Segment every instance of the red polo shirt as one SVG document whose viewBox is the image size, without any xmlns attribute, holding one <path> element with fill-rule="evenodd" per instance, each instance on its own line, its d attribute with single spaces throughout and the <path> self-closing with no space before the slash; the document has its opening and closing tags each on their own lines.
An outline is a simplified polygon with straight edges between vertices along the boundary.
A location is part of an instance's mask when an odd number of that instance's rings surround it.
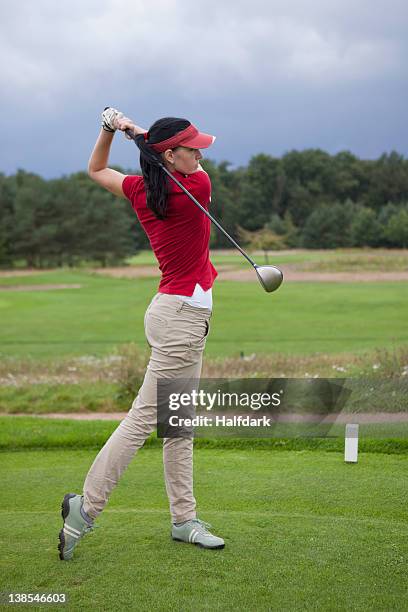
<svg viewBox="0 0 408 612">
<path fill-rule="evenodd" d="M 158 262 L 162 275 L 158 291 L 162 293 L 191 296 L 198 282 L 204 291 L 211 288 L 217 273 L 209 258 L 209 246 L 211 222 L 206 216 L 169 177 L 170 191 L 166 218 L 160 221 L 147 206 L 143 176 L 129 175 L 123 181 L 122 188 L 125 195 L 129 200 L 149 240 Z M 200 170 L 187 176 L 175 170 L 174 176 L 198 201 L 208 211 L 211 194 L 211 183 L 207 173 Z"/>
</svg>

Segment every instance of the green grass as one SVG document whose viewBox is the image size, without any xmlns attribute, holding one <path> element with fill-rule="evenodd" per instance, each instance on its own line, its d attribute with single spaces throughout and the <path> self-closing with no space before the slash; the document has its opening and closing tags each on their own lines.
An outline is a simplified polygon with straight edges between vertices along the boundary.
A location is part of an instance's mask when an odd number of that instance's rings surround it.
<svg viewBox="0 0 408 612">
<path fill-rule="evenodd" d="M 67 384 L 29 384 L 22 386 L 0 385 L 0 413 L 31 413 L 36 414 L 74 412 L 113 412 L 128 409 L 128 400 L 123 401 L 118 395 L 119 391 L 117 384 L 99 382 L 95 383 Z"/>
<path fill-rule="evenodd" d="M 37 417 L 0 417 L 1 430 L 0 437 L 0 450 L 46 449 L 93 448 L 101 448 L 117 425 L 117 421 L 78 421 L 67 419 L 44 419 Z"/>
<path fill-rule="evenodd" d="M 407 271 L 408 265 L 408 252 L 406 251 L 401 254 L 394 254 L 390 252 L 381 253 L 377 254 L 373 251 L 369 251 L 368 253 L 351 251 L 350 253 L 342 253 L 332 257 L 310 260 L 301 269 L 319 272 L 359 272 L 366 271 L 375 272 L 382 271 L 386 272 L 397 271 Z"/>
<path fill-rule="evenodd" d="M 124 412 L 129 409 L 142 383 L 143 378 L 129 380 L 129 385 L 99 382 L 91 383 L 83 382 L 76 384 L 44 384 L 0 385 L 0 414 L 39 415 L 54 413 L 101 413 Z M 352 413 L 391 413 L 408 412 L 407 394 L 408 380 L 404 377 L 392 379 L 379 379 L 373 377 L 369 379 L 361 378 L 347 379 L 346 388 L 352 392 L 343 410 Z M 290 402 L 288 395 L 285 411 L 290 412 L 309 412 L 313 409 L 310 398 L 306 399 L 303 394 L 305 389 L 303 385 L 298 392 L 294 392 L 295 386 L 292 381 L 290 389 Z M 314 409 L 317 413 L 321 407 L 319 396 L 316 396 Z M 222 385 L 222 381 L 218 378 L 218 385 Z M 249 392 L 249 385 L 245 383 L 245 387 Z"/>
<path fill-rule="evenodd" d="M 0 416 L 0 451 L 15 450 L 89 448 L 100 449 L 118 424 L 117 420 L 83 420 L 42 418 L 33 416 L 15 417 Z M 215 438 L 197 438 L 194 445 L 198 448 L 252 449 L 281 450 L 321 449 L 329 451 L 344 452 L 344 425 L 337 425 L 328 430 L 322 427 L 321 431 L 328 437 L 313 438 L 309 437 L 299 437 L 277 438 L 279 432 L 274 431 L 275 438 Z M 380 425 L 361 425 L 359 435 L 359 450 L 389 454 L 408 454 L 408 423 L 384 423 Z M 146 442 L 147 446 L 161 446 L 161 441 L 153 434 Z M 298 434 L 302 428 L 296 427 L 291 429 L 287 427 L 281 430 L 290 436 Z"/>
<path fill-rule="evenodd" d="M 311 262 L 322 259 L 322 255 L 321 251 L 305 251 L 292 253 L 285 251 L 284 253 L 274 252 L 269 255 L 269 259 L 275 264 L 296 263 Z M 222 265 L 227 265 L 239 268 L 248 266 L 245 260 L 238 252 L 233 249 L 228 253 L 224 251 L 221 254 L 218 250 L 211 251 L 210 256 L 212 262 L 215 266 Z M 136 255 L 131 257 L 126 260 L 130 265 L 136 266 L 157 265 L 156 260 L 152 251 L 142 251 Z M 257 255 L 248 248 L 248 253 L 251 253 L 253 257 L 260 261 L 257 263 L 263 263 L 264 255 L 260 250 Z M 328 257 L 333 257 L 336 251 L 328 251 Z"/>
<path fill-rule="evenodd" d="M 3 591 L 68 593 L 68 610 L 120 610 L 163 611 L 174 610 L 267 611 L 272 610 L 371 611 L 405 610 L 407 598 L 408 529 L 406 476 L 408 468 L 408 457 L 364 454 L 357 465 L 345 465 L 341 453 L 309 452 L 270 452 L 214 449 L 195 451 L 195 490 L 200 517 L 212 523 L 215 532 L 225 538 L 226 548 L 222 551 L 208 551 L 173 542 L 169 536 L 170 525 L 163 479 L 161 450 L 152 448 L 140 452 L 127 470 L 98 521 L 100 528 L 80 542 L 73 562 L 62 563 L 57 558 L 57 535 L 62 523 L 59 511 L 62 495 L 69 491 L 81 491 L 84 478 L 95 456 L 95 450 L 2 453 L 2 503 L 0 528 L 3 542 L 1 568 Z"/>
<path fill-rule="evenodd" d="M 14 414 L 32 414 L 82 412 L 115 412 L 127 410 L 137 394 L 144 377 L 148 361 L 148 350 L 142 351 L 134 344 L 121 346 L 120 353 L 100 358 L 95 357 L 26 359 L 13 357 L 0 359 L 0 412 Z M 278 353 L 254 355 L 248 357 L 204 358 L 202 379 L 289 378 L 293 379 L 328 378 L 347 378 L 347 387 L 354 392 L 347 403 L 347 411 L 352 412 L 395 412 L 408 411 L 407 390 L 408 346 L 404 345 L 393 351 L 382 350 L 370 351 L 355 355 L 348 353 L 335 354 L 285 355 Z"/>
<path fill-rule="evenodd" d="M 201 518 L 210 522 L 227 543 L 225 551 L 205 551 L 170 541 L 167 502 L 162 476 L 161 441 L 152 436 L 122 478 L 99 522 L 101 528 L 82 542 L 73 562 L 62 564 L 57 557 L 57 535 L 61 525 L 59 506 L 64 492 L 81 490 L 84 478 L 98 450 L 117 426 L 117 421 L 48 420 L 32 417 L 0 417 L 0 433 L 2 501 L 0 531 L 3 543 L 1 563 L 2 591 L 37 592 L 67 592 L 70 610 L 233 610 L 335 610 L 406 610 L 407 594 L 408 529 L 407 512 L 408 425 L 360 426 L 359 464 L 347 465 L 343 463 L 344 426 L 330 432 L 339 437 L 276 439 L 199 439 L 195 441 L 195 490 Z M 305 368 L 332 368 L 331 353 L 338 364 L 371 370 L 373 363 L 381 363 L 381 370 L 401 373 L 406 353 L 389 352 L 383 357 L 365 351 L 407 344 L 406 304 L 408 291 L 404 283 L 340 284 L 286 284 L 275 295 L 264 294 L 256 283 L 224 282 L 217 282 L 214 289 L 215 307 L 206 355 L 212 357 L 257 353 L 266 355 L 263 362 L 237 360 L 249 367 L 266 368 L 268 354 L 276 354 L 278 362 L 269 369 Z M 61 376 L 67 371 L 58 360 L 81 355 L 108 355 L 124 343 L 135 342 L 144 352 L 143 315 L 157 289 L 158 279 L 120 280 L 92 275 L 83 270 L 64 270 L 27 277 L 0 278 L 0 285 L 83 284 L 83 289 L 39 292 L 0 292 L 0 355 L 14 356 L 28 367 L 13 365 L 18 375 L 34 376 L 37 368 L 27 357 L 46 365 L 54 356 L 52 375 Z M 85 371 L 78 384 L 47 384 L 1 388 L 0 409 L 21 411 L 116 410 L 118 385 L 94 374 Z M 278 254 L 273 263 L 320 262 L 322 253 Z M 331 271 L 354 264 L 353 256 L 331 251 L 324 258 Z M 246 266 L 239 258 L 215 254 L 214 263 Z M 141 253 L 135 265 L 154 264 L 151 253 Z M 364 266 L 382 267 L 383 259 L 366 260 Z M 216 374 L 226 375 L 228 364 L 220 364 Z M 1 376 L 7 375 L 9 360 L 3 361 Z M 364 356 L 353 365 L 350 354 Z"/>
<path fill-rule="evenodd" d="M 98 286 L 98 279 L 101 277 L 95 273 L 90 274 L 85 270 L 78 269 L 74 270 L 71 270 L 67 268 L 62 268 L 49 271 L 43 271 L 39 270 L 32 274 L 21 276 L 14 276 L 0 277 L 0 287 L 8 287 L 24 285 L 59 284 L 81 284 L 85 279 L 89 286 Z M 0 295 L 6 295 L 5 293 Z"/>
<path fill-rule="evenodd" d="M 219 282 L 214 286 L 214 309 L 211 332 L 206 349 L 207 356 L 223 356 L 253 353 L 272 353 L 295 354 L 358 352 L 379 347 L 392 347 L 406 343 L 408 339 L 405 304 L 408 300 L 408 287 L 406 283 L 364 283 L 360 284 L 308 283 L 284 284 L 276 294 L 268 294 L 262 291 L 258 283 Z M 140 279 L 134 280 L 107 278 L 82 272 L 57 271 L 23 280 L 28 284 L 51 283 L 81 283 L 82 289 L 22 292 L 4 291 L 0 293 L 0 312 L 2 323 L 0 334 L 1 355 L 47 357 L 91 354 L 106 355 L 119 345 L 133 341 L 142 347 L 146 346 L 143 328 L 144 313 L 157 288 L 157 279 Z M 24 279 L 1 279 L 6 284 Z"/>
<path fill-rule="evenodd" d="M 305 264 L 299 268 L 315 271 L 328 271 L 332 272 L 341 271 L 400 271 L 407 270 L 408 264 L 408 250 L 396 249 L 391 250 L 387 249 L 352 248 L 348 249 L 312 250 L 298 249 L 294 250 L 275 251 L 269 252 L 269 262 L 276 265 L 285 264 Z M 238 251 L 232 249 L 228 251 L 211 250 L 211 259 L 215 266 L 222 265 L 227 265 L 239 268 L 248 266 Z M 156 265 L 156 261 L 152 251 L 142 251 L 136 255 L 128 258 L 127 263 L 136 266 Z M 264 255 L 262 251 L 252 251 L 248 248 L 247 250 L 258 263 L 264 263 Z"/>
</svg>

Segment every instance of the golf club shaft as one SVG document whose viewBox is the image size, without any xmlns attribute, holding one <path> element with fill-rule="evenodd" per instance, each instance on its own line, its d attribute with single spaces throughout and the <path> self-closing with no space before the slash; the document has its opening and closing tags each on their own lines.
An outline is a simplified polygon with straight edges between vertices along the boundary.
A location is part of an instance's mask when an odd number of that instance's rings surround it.
<svg viewBox="0 0 408 612">
<path fill-rule="evenodd" d="M 240 246 L 227 232 L 220 224 L 192 195 L 174 176 L 165 166 L 164 164 L 160 163 L 160 166 L 164 171 L 182 190 L 202 211 L 212 222 L 229 240 L 241 253 L 247 260 L 256 270 L 256 266 L 257 267 L 255 263 L 246 253 Z M 134 135 L 129 128 L 126 132 L 134 140 Z"/>
<path fill-rule="evenodd" d="M 162 163 L 161 167 L 183 191 L 203 212 L 230 241 L 241 253 L 248 261 L 253 267 L 257 267 L 255 263 L 245 252 L 240 246 L 227 232 L 220 224 L 189 192 L 172 174 Z"/>
</svg>

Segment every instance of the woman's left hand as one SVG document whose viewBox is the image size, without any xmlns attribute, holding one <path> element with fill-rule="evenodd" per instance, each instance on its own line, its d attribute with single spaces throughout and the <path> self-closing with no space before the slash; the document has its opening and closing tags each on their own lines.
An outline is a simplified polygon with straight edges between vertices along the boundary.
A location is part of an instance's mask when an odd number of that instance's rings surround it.
<svg viewBox="0 0 408 612">
<path fill-rule="evenodd" d="M 146 130 L 138 126 L 130 119 L 126 117 L 118 117 L 114 119 L 114 124 L 115 128 L 121 131 L 124 131 L 128 129 L 132 131 L 135 136 L 139 134 L 144 133 Z M 131 139 L 129 135 L 125 133 L 126 138 Z"/>
</svg>

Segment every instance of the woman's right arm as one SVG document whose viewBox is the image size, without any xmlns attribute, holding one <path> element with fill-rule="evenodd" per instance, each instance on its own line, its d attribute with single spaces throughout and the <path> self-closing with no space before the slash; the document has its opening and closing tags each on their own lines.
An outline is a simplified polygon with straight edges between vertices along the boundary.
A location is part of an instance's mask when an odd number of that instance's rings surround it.
<svg viewBox="0 0 408 612">
<path fill-rule="evenodd" d="M 91 179 L 109 191 L 120 197 L 125 197 L 122 188 L 123 181 L 126 175 L 113 169 L 107 167 L 111 145 L 114 136 L 114 132 L 107 131 L 102 128 L 95 145 L 88 163 L 88 173 Z M 129 119 L 125 117 L 118 117 L 113 120 L 113 127 L 122 131 L 129 129 L 133 130 L 134 134 L 138 134 L 146 132 L 146 130 L 136 125 Z"/>
</svg>

